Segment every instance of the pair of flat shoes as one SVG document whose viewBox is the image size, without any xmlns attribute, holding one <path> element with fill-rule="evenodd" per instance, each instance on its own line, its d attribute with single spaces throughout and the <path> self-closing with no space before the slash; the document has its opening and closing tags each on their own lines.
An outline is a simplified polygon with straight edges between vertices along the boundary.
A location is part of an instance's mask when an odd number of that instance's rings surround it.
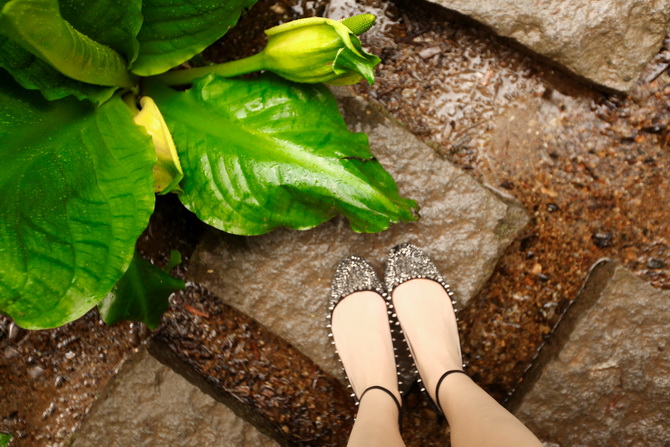
<svg viewBox="0 0 670 447">
<path fill-rule="evenodd" d="M 357 256 L 352 256 L 341 261 L 333 278 L 328 318 L 328 327 L 332 328 L 332 315 L 335 308 L 344 298 L 356 292 L 365 291 L 371 291 L 377 293 L 385 300 L 390 318 L 391 328 L 399 324 L 402 328 L 402 323 L 395 321 L 396 315 L 392 310 L 393 306 L 391 298 L 394 289 L 405 282 L 415 279 L 427 279 L 436 282 L 442 286 L 453 305 L 457 304 L 453 299 L 453 293 L 429 257 L 417 247 L 411 244 L 402 244 L 394 247 L 391 251 L 386 264 L 385 285 L 381 281 L 370 264 L 362 258 Z M 377 389 L 383 391 L 392 397 L 400 413 L 401 409 L 401 404 L 393 393 L 384 387 L 375 385 L 364 390 L 358 398 L 355 394 L 351 395 L 357 399 L 357 405 L 368 390 Z M 465 373 L 461 370 L 449 370 L 444 373 L 438 381 L 435 394 L 437 408 L 442 412 L 439 400 L 439 388 L 443 380 L 452 373 Z M 411 353 L 413 349 L 405 336 L 405 340 Z M 328 335 L 332 337 L 332 332 Z"/>
</svg>

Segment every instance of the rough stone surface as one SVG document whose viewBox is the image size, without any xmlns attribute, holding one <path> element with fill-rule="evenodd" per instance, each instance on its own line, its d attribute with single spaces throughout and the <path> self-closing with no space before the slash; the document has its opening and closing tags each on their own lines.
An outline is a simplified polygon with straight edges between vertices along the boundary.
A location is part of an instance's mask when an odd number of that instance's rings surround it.
<svg viewBox="0 0 670 447">
<path fill-rule="evenodd" d="M 670 432 L 667 427 L 670 416 L 670 358 L 667 353 L 670 348 L 670 294 L 659 290 L 640 280 L 626 269 L 608 261 L 603 261 L 594 268 L 582 292 L 575 300 L 549 342 L 543 348 L 522 386 L 514 396 L 509 408 L 541 438 L 562 446 L 635 446 L 662 447 L 670 445 Z"/>
<path fill-rule="evenodd" d="M 607 88 L 625 92 L 633 87 L 646 65 L 658 53 L 670 23 L 670 1 L 666 0 L 495 0 L 482 1 L 454 0 L 428 0 L 471 17 L 489 26 L 498 34 L 515 40 L 539 54 L 547 57 L 578 75 Z"/>
<path fill-rule="evenodd" d="M 147 345 L 151 355 L 168 365 L 193 384 L 225 405 L 283 446 L 319 446 L 344 447 L 354 421 L 356 407 L 349 391 L 341 381 L 318 368 L 308 357 L 277 335 L 271 333 L 255 320 L 229 306 L 201 285 L 189 284 L 186 288 L 173 296 L 166 323 Z"/>
<path fill-rule="evenodd" d="M 325 333 L 327 306 L 331 277 L 337 263 L 352 253 L 368 258 L 381 274 L 386 256 L 391 247 L 401 242 L 411 242 L 425 249 L 452 285 L 461 306 L 467 303 L 489 278 L 500 255 L 527 221 L 527 213 L 515 202 L 502 200 L 464 172 L 455 167 L 386 116 L 376 107 L 342 89 L 337 92 L 351 130 L 368 132 L 373 152 L 398 183 L 402 194 L 420 200 L 421 218 L 418 222 L 395 225 L 381 234 L 355 234 L 344 219 L 336 219 L 309 231 L 276 230 L 267 235 L 255 237 L 236 237 L 213 231 L 198 246 L 190 264 L 191 278 L 204 284 L 229 304 L 250 315 L 298 348 L 325 370 L 339 376 L 339 368 Z"/>
<path fill-rule="evenodd" d="M 245 446 L 271 447 L 278 444 L 238 417 L 229 409 L 209 396 L 142 350 L 137 357 L 124 366 L 105 396 L 97 402 L 72 443 L 72 447 L 85 447 L 97 445 L 116 446 L 226 446 L 232 447 Z"/>
</svg>

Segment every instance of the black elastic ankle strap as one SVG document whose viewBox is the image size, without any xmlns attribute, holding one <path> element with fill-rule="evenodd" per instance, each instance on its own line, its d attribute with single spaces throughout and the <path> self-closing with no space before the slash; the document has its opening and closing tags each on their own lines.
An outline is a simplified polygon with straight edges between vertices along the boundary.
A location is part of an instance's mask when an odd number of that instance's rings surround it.
<svg viewBox="0 0 670 447">
<path fill-rule="evenodd" d="M 441 384 L 445 378 L 449 375 L 453 373 L 461 373 L 466 375 L 468 374 L 461 370 L 449 370 L 442 375 L 438 381 L 435 392 L 435 396 L 436 404 L 439 410 L 444 414 L 444 413 L 441 406 L 439 398 L 439 389 Z"/>
<path fill-rule="evenodd" d="M 401 423 L 402 409 L 401 404 L 393 393 L 387 389 L 381 386 L 373 386 L 369 387 L 363 392 L 358 400 L 361 401 L 366 393 L 371 390 L 374 389 L 378 389 L 385 392 L 387 394 L 392 398 L 398 409 L 399 413 L 398 419 L 399 425 L 399 427 L 401 427 Z"/>
</svg>

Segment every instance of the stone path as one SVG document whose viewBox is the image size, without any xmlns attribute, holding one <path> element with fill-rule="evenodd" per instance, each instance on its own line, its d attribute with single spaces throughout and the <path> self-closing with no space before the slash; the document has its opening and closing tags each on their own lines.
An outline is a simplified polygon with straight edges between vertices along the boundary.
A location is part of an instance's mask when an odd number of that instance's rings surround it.
<svg viewBox="0 0 670 447">
<path fill-rule="evenodd" d="M 508 407 L 550 447 L 586 446 L 593 447 L 608 445 L 664 447 L 670 442 L 666 425 L 670 412 L 670 362 L 666 354 L 670 341 L 667 329 L 670 323 L 670 294 L 658 291 L 615 263 L 603 261 L 595 266 L 583 289 L 540 352 Z M 208 374 L 203 368 L 212 358 L 200 362 L 192 352 L 185 352 L 178 361 L 181 350 L 188 347 L 173 330 L 164 329 L 149 351 L 172 366 L 162 365 L 144 349 L 126 365 L 96 405 L 75 437 L 73 447 L 93 445 L 96 439 L 109 439 L 111 445 L 193 445 L 272 446 L 277 444 L 245 422 L 244 418 L 252 420 L 284 445 L 344 445 L 347 430 L 341 430 L 336 438 L 305 438 L 282 429 L 273 431 L 270 426 L 276 421 L 276 415 L 245 414 L 239 408 L 239 402 L 231 404 L 244 416 L 238 416 L 225 405 L 209 396 L 220 397 L 225 384 L 203 384 Z M 267 386 L 277 392 L 276 399 L 280 407 L 289 406 L 291 393 Z M 339 395 L 329 413 L 351 413 Z M 204 300 L 199 303 L 201 309 L 212 317 L 218 312 L 211 301 Z M 235 359 L 230 357 L 217 361 L 235 377 Z M 313 427 L 312 433 L 327 433 L 343 424 L 330 420 L 331 426 Z M 319 411 L 302 401 L 295 406 L 303 409 L 309 406 L 312 419 Z M 254 370 L 255 365 L 237 365 L 238 371 Z M 308 374 L 298 358 L 295 368 Z M 332 392 L 325 392 L 320 399 L 328 399 Z M 179 370 L 190 382 L 174 372 L 173 368 Z M 215 357 L 220 355 L 209 345 Z M 252 390 L 245 395 L 254 398 Z M 299 417 L 289 412 L 288 417 Z"/>
<path fill-rule="evenodd" d="M 197 309 L 195 316 L 190 312 L 173 313 L 150 347 L 153 354 L 191 378 L 195 385 L 179 379 L 145 353 L 123 373 L 84 424 L 78 445 L 83 445 L 122 422 L 123 418 L 139 418 L 141 424 L 133 423 L 115 438 L 136 442 L 165 442 L 172 436 L 175 445 L 185 445 L 195 437 L 190 416 L 203 408 L 224 406 L 196 391 L 199 386 L 240 413 L 246 408 L 254 411 L 246 413 L 254 423 L 284 443 L 306 445 L 337 445 L 344 444 L 354 411 L 351 399 L 345 395 L 343 379 L 325 328 L 331 273 L 339 260 L 351 253 L 364 254 L 381 270 L 386 253 L 393 245 L 407 241 L 423 246 L 454 285 L 461 306 L 465 306 L 487 280 L 503 251 L 527 222 L 527 214 L 514 200 L 501 198 L 444 159 L 387 116 L 380 108 L 341 88 L 336 94 L 352 130 L 368 133 L 373 152 L 399 183 L 401 192 L 407 196 L 421 198 L 421 220 L 417 223 L 398 225 L 381 235 L 354 234 L 343 220 L 334 220 L 308 232 L 277 230 L 266 236 L 240 238 L 213 231 L 204 237 L 192 257 L 188 271 L 189 279 L 201 283 L 228 304 L 247 314 L 298 349 L 288 364 L 272 358 L 272 351 L 284 357 L 290 348 L 278 340 L 276 346 L 253 347 L 251 340 L 235 341 L 226 308 L 205 300 L 183 298 L 186 306 Z M 249 428 L 231 411 L 217 410 L 217 415 L 202 421 L 202 435 L 206 440 L 217 427 L 237 427 L 234 439 L 250 439 Z M 330 375 L 340 378 L 335 385 L 327 378 L 311 396 L 306 396 L 297 376 L 282 382 L 280 369 L 299 371 L 303 377 L 312 377 L 308 358 Z M 157 422 L 158 414 L 175 399 L 164 393 L 188 396 L 179 410 L 166 415 L 165 421 Z M 282 410 L 290 407 L 310 410 L 303 426 L 294 422 L 290 434 L 284 418 L 299 416 Z M 258 364 L 250 364 L 248 351 L 243 365 L 234 360 L 239 349 L 259 349 Z M 255 374 L 265 375 L 268 383 L 266 388 L 251 389 Z M 217 327 L 226 329 L 228 344 L 222 347 Z M 272 412 L 262 394 L 266 393 L 280 412 Z M 184 427 L 180 428 L 177 421 L 180 414 L 184 416 Z M 324 408 L 323 417 L 318 416 L 319 405 Z M 304 428 L 304 434 L 296 431 L 297 424 Z M 249 321 L 243 324 L 248 327 L 257 323 Z M 174 385 L 167 384 L 166 374 Z M 142 375 L 148 369 L 149 379 Z"/>
<path fill-rule="evenodd" d="M 645 283 L 625 269 L 610 261 L 603 261 L 595 266 L 582 292 L 576 299 L 530 369 L 523 385 L 517 392 L 510 406 L 518 417 L 543 439 L 565 446 L 635 446 L 662 447 L 670 445 L 670 433 L 668 426 L 670 415 L 670 293 L 660 291 Z"/>
<path fill-rule="evenodd" d="M 670 24 L 670 0 L 592 0 L 587 2 L 575 0 L 491 0 L 474 2 L 466 0 L 428 0 L 471 17 L 490 27 L 499 35 L 511 38 L 577 75 L 609 89 L 627 92 L 634 87 L 644 68 L 658 52 Z"/>
<path fill-rule="evenodd" d="M 208 446 L 235 447 L 244 446 L 275 447 L 277 443 L 259 432 L 252 426 L 236 415 L 226 406 L 221 404 L 166 366 L 160 363 L 143 348 L 133 359 L 125 364 L 108 388 L 106 397 L 101 398 L 91 411 L 83 428 L 75 435 L 72 447 L 98 446 L 103 439 L 106 446 Z"/>
<path fill-rule="evenodd" d="M 383 235 L 356 235 L 347 230 L 345 221 L 335 221 L 310 232 L 279 231 L 259 238 L 236 238 L 213 232 L 203 239 L 192 259 L 189 274 L 215 292 L 219 298 L 197 288 L 180 297 L 166 325 L 148 346 L 121 372 L 95 406 L 75 438 L 74 447 L 90 445 L 97 439 L 113 439 L 116 445 L 343 445 L 355 411 L 342 383 L 323 326 L 330 273 L 337 260 L 352 251 L 367 252 L 378 268 L 388 247 L 405 239 L 424 245 L 456 284 L 464 306 L 486 279 L 502 250 L 523 226 L 527 217 L 516 203 L 502 200 L 421 144 L 374 105 L 343 90 L 337 96 L 354 128 L 369 133 L 374 151 L 409 195 L 422 189 L 424 218 L 419 224 L 404 225 Z M 670 294 L 659 292 L 612 262 L 602 262 L 595 267 L 586 285 L 539 354 L 512 399 L 509 407 L 550 446 L 667 445 L 666 422 L 670 416 L 670 364 L 665 353 L 669 346 Z M 282 337 L 257 345 L 255 332 L 266 328 Z M 220 299 L 259 320 L 240 321 Z M 299 382 L 320 377 L 311 387 Z M 248 274 L 242 265 L 255 265 L 255 270 Z M 404 158 L 423 162 L 403 165 Z M 228 334 L 224 341 L 217 333 L 220 329 Z M 448 191 L 458 191 L 462 202 Z M 238 337 L 236 327 L 245 332 Z"/>
<path fill-rule="evenodd" d="M 370 260 L 381 275 L 387 252 L 396 244 L 410 242 L 424 248 L 452 284 L 460 305 L 465 306 L 490 276 L 500 255 L 528 220 L 525 211 L 513 200 L 502 200 L 471 177 L 448 162 L 384 114 L 379 107 L 369 103 L 343 89 L 337 94 L 351 129 L 369 134 L 372 151 L 399 184 L 401 194 L 419 200 L 421 218 L 417 223 L 399 224 L 380 234 L 354 234 L 343 219 L 337 219 L 306 232 L 278 230 L 266 235 L 250 238 L 233 237 L 213 230 L 198 246 L 191 262 L 190 273 L 195 281 L 205 285 L 232 306 L 251 316 L 298 348 L 331 374 L 339 374 L 339 367 L 325 334 L 325 327 L 331 275 L 339 261 L 350 254 L 357 254 Z"/>
<path fill-rule="evenodd" d="M 350 252 L 365 255 L 381 271 L 387 250 L 396 243 L 410 241 L 424 247 L 455 286 L 460 306 L 481 312 L 474 298 L 488 279 L 502 253 L 528 220 L 527 212 L 515 202 L 490 191 L 398 125 L 381 108 L 342 89 L 336 92 L 352 129 L 369 133 L 374 153 L 398 181 L 403 194 L 422 201 L 422 221 L 400 225 L 381 235 L 355 235 L 341 218 L 304 234 L 283 229 L 262 237 L 238 238 L 211 231 L 201 242 L 186 274 L 197 283 L 176 297 L 163 327 L 104 390 L 73 440 L 75 446 L 96 445 L 344 445 L 355 412 L 325 336 L 324 317 L 330 277 L 335 263 Z M 511 401 L 511 408 L 552 447 L 618 445 L 669 446 L 663 423 L 668 420 L 668 293 L 659 292 L 620 267 L 606 263 L 595 268 L 586 285 L 537 358 Z M 640 68 L 657 50 L 668 23 L 668 0 L 647 2 L 627 1 L 585 24 L 606 25 L 611 31 L 598 55 L 610 56 L 610 60 L 590 56 L 588 27 L 573 32 L 581 36 L 564 45 L 564 57 L 530 39 L 535 35 L 513 21 L 521 19 L 543 29 L 548 40 L 568 14 L 571 2 L 561 2 L 562 9 L 552 11 L 548 0 L 518 2 L 498 11 L 500 28 L 482 12 L 466 11 L 464 2 L 441 0 L 442 4 L 468 14 L 576 72 L 609 89 L 626 90 L 636 81 Z M 396 37 L 414 45 L 407 52 L 421 59 L 421 68 L 440 74 L 439 86 L 450 76 L 477 93 L 496 86 L 490 114 L 480 114 L 482 121 L 493 119 L 496 141 L 504 129 L 513 134 L 525 132 L 537 140 L 523 143 L 517 136 L 504 144 L 523 146 L 517 163 L 538 164 L 536 146 L 541 144 L 542 127 L 554 124 L 538 121 L 530 127 L 525 115 L 503 107 L 504 98 L 522 84 L 509 84 L 492 61 L 507 58 L 484 54 L 488 47 L 459 39 L 459 32 L 435 40 L 422 23 L 412 23 Z M 409 393 L 404 423 L 409 446 L 447 445 L 448 435 L 432 408 L 411 406 L 418 393 Z M 38 371 L 45 357 L 66 355 L 68 371 L 95 368 L 108 351 L 101 344 L 93 355 L 83 354 L 69 337 L 29 357 L 30 371 Z M 387 88 L 402 91 L 404 105 L 437 101 L 433 85 L 413 73 L 421 88 L 404 89 L 406 78 Z M 38 413 L 37 420 L 50 426 L 74 405 L 68 388 L 57 403 Z M 406 66 L 410 57 L 388 38 L 377 46 L 387 53 L 385 77 L 392 78 L 391 61 Z M 445 96 L 445 105 L 455 109 L 484 102 L 478 93 L 473 96 Z M 578 94 L 544 90 L 541 99 L 565 97 L 567 109 L 575 106 Z M 450 59 L 440 59 L 438 43 L 467 49 Z M 464 71 L 455 61 L 470 51 L 481 65 Z M 634 37 L 637 20 L 618 21 L 640 16 L 649 24 L 644 39 Z M 45 375 L 32 381 L 32 392 L 46 377 L 58 387 L 68 387 L 67 379 Z M 571 65 L 572 48 L 597 69 Z M 89 369 L 83 375 L 88 395 L 97 394 Z M 365 11 L 369 4 L 391 8 L 390 3 L 372 1 L 355 3 Z M 508 345 L 506 366 L 520 361 Z M 514 13 L 516 7 L 534 10 L 536 18 Z M 547 281 L 547 265 L 535 273 L 539 281 Z M 512 324 L 517 323 L 514 306 L 505 309 Z M 385 30 L 398 25 L 378 14 Z M 602 8 L 601 0 L 582 5 L 586 8 Z M 11 363 L 17 352 L 4 350 L 5 359 Z M 348 12 L 354 8 L 349 0 L 334 1 L 330 4 L 347 4 Z M 551 278 L 561 287 L 567 279 L 558 275 Z M 432 439 L 413 438 L 412 428 Z M 665 62 L 653 76 L 654 80 L 668 67 Z M 447 71 L 452 66 L 472 80 Z M 1 413 L 18 420 L 19 411 Z M 456 113 L 459 126 L 469 121 Z M 39 437 L 43 445 L 61 445 Z M 662 131 L 665 121 L 651 123 Z M 418 420 L 434 424 L 412 426 Z M 539 214 L 529 205 L 534 221 Z M 279 1 L 270 11 L 282 9 Z M 620 152 L 633 153 L 627 145 Z"/>
</svg>

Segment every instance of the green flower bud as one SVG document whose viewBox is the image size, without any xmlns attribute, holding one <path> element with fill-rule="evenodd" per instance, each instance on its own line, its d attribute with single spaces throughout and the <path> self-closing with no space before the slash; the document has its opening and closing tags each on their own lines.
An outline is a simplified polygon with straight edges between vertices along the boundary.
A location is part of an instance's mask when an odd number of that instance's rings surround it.
<svg viewBox="0 0 670 447">
<path fill-rule="evenodd" d="M 372 85 L 374 81 L 373 69 L 381 60 L 377 57 L 364 51 L 356 34 L 360 34 L 371 27 L 375 19 L 371 13 L 346 19 L 342 22 L 324 18 L 307 18 L 293 21 L 265 30 L 268 40 L 266 48 L 261 52 L 263 68 L 271 71 L 291 81 L 306 83 L 325 83 L 339 85 L 355 84 L 364 78 Z M 350 24 L 352 29 L 346 25 Z"/>
<path fill-rule="evenodd" d="M 266 30 L 268 44 L 264 50 L 254 55 L 241 59 L 215 65 L 168 72 L 157 76 L 165 85 L 185 85 L 197 78 L 213 73 L 226 77 L 231 77 L 262 70 L 269 70 L 291 81 L 305 83 L 326 83 L 340 85 L 355 84 L 364 78 L 372 85 L 374 81 L 373 68 L 382 61 L 377 57 L 364 51 L 357 36 L 371 28 L 375 21 L 375 16 L 371 14 L 362 14 L 339 21 L 323 18 L 309 18 L 292 21 Z"/>
</svg>

